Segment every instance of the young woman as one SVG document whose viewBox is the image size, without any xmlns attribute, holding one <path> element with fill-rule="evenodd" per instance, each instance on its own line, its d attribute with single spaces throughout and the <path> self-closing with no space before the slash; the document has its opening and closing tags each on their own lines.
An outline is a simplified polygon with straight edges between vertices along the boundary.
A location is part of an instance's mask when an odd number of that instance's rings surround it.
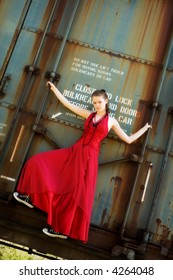
<svg viewBox="0 0 173 280">
<path fill-rule="evenodd" d="M 47 213 L 47 222 L 50 227 L 42 229 L 44 233 L 52 237 L 66 238 L 68 237 L 87 242 L 93 201 L 98 168 L 98 160 L 100 145 L 101 141 L 105 138 L 111 129 L 124 141 L 129 144 L 136 140 L 147 131 L 151 127 L 148 123 L 133 135 L 129 136 L 122 130 L 117 120 L 109 116 L 108 97 L 105 90 L 98 90 L 92 93 L 92 99 L 95 111 L 94 113 L 88 110 L 83 109 L 69 102 L 60 92 L 53 83 L 49 82 L 47 84 L 62 104 L 76 114 L 86 119 L 84 125 L 84 131 L 82 136 L 75 144 L 68 148 L 61 149 L 45 152 L 32 156 L 26 163 L 22 171 L 17 189 L 17 191 L 13 194 L 15 199 L 31 208 L 36 207 Z"/>
</svg>

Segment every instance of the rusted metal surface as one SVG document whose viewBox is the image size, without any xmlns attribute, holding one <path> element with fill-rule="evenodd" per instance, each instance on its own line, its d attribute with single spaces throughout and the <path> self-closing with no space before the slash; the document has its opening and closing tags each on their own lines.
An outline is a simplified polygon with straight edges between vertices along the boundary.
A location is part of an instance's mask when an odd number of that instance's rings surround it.
<svg viewBox="0 0 173 280">
<path fill-rule="evenodd" d="M 92 109 L 91 93 L 96 89 L 103 88 L 108 92 L 111 115 L 117 119 L 124 130 L 129 134 L 134 132 L 147 122 L 152 121 L 152 129 L 147 137 L 143 137 L 129 146 L 122 142 L 111 132 L 102 144 L 99 160 L 99 170 L 91 223 L 95 227 L 102 231 L 100 244 L 95 242 L 98 231 L 91 231 L 90 244 L 105 250 L 106 245 L 103 241 L 109 232 L 111 236 L 108 250 L 115 245 L 112 236 L 121 234 L 122 241 L 125 236 L 129 239 L 137 240 L 140 232 L 149 233 L 150 237 L 145 238 L 144 233 L 145 244 L 149 243 L 163 247 L 163 252 L 172 250 L 172 236 L 173 232 L 172 215 L 172 166 L 173 144 L 170 135 L 172 124 L 172 93 L 173 79 L 172 75 L 173 59 L 171 37 L 173 18 L 173 2 L 169 0 L 113 1 L 86 0 L 80 1 L 71 25 L 69 25 L 77 1 L 12 1 L 8 0 L 0 3 L 0 26 L 1 46 L 2 50 L 0 54 L 0 147 L 1 151 L 0 174 L 0 196 L 2 201 L 9 202 L 16 185 L 23 162 L 32 155 L 42 151 L 69 146 L 79 138 L 82 132 L 83 120 L 63 107 L 52 93 L 47 93 L 46 83 L 47 79 L 54 79 L 58 87 L 71 102 L 88 109 Z M 13 17 L 13 25 L 9 19 Z M 37 228 L 35 220 L 33 227 Z M 51 117 L 57 114 L 55 118 Z"/>
</svg>

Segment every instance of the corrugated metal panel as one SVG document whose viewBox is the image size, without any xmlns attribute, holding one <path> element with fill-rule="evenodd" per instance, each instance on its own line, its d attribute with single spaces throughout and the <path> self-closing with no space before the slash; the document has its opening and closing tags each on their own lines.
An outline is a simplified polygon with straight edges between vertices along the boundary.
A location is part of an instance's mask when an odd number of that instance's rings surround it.
<svg viewBox="0 0 173 280">
<path fill-rule="evenodd" d="M 145 147 L 145 136 L 128 146 L 111 133 L 103 142 L 99 159 L 99 171 L 92 218 L 92 224 L 105 231 L 109 230 L 114 233 L 125 232 L 126 236 L 136 238 L 140 230 L 145 231 L 151 216 L 149 229 L 152 243 L 162 244 L 163 239 L 170 249 L 172 229 L 172 206 L 171 199 L 173 195 L 171 174 L 173 142 L 168 145 L 172 123 L 172 93 L 173 79 L 172 75 L 173 49 L 164 75 L 163 71 L 165 62 L 169 55 L 168 50 L 173 19 L 173 1 L 146 1 L 113 1 L 85 0 L 80 2 L 75 18 L 56 71 L 60 78 L 58 87 L 68 99 L 85 108 L 92 109 L 91 94 L 94 89 L 104 88 L 108 91 L 111 115 L 118 119 L 123 129 L 129 134 L 134 132 L 153 116 L 153 128 L 150 134 Z M 76 2 L 66 1 L 44 1 L 38 0 L 31 3 L 18 2 L 20 9 L 16 10 L 15 4 L 11 6 L 16 19 L 14 26 L 10 29 L 8 41 L 0 27 L 4 44 L 4 50 L 0 55 L 0 59 L 2 66 L 2 78 L 11 76 L 1 88 L 6 91 L 1 95 L 0 106 L 0 134 L 1 148 L 6 147 L 1 163 L 1 175 L 17 180 L 23 160 L 35 153 L 57 147 L 65 147 L 71 145 L 82 133 L 83 120 L 65 109 L 58 101 L 52 93 L 46 95 L 46 75 L 51 73 L 61 49 L 64 36 Z M 0 194 L 7 201 L 15 186 L 16 182 L 1 178 Z M 8 14 L 6 8 L 12 4 L 10 0 L 4 5 L 0 4 L 3 8 L 4 14 Z M 13 153 L 19 136 L 21 141 L 13 158 Z M 156 194 L 156 206 L 153 213 L 152 206 Z M 52 115 L 60 112 L 62 114 L 53 120 Z M 8 27 L 9 22 L 3 21 L 3 28 Z M 10 44 L 10 55 L 6 53 Z M 158 189 L 158 178 L 162 179 Z M 168 156 L 164 156 L 168 147 Z M 18 32 L 17 41 L 14 36 Z M 11 128 L 9 124 L 15 121 Z M 55 12 L 51 14 L 54 6 Z"/>
<path fill-rule="evenodd" d="M 91 1 L 82 1 L 84 2 L 80 7 L 78 19 L 76 19 L 77 23 L 73 28 L 71 35 L 72 38 L 78 41 L 92 45 L 101 49 L 113 50 L 115 52 L 129 56 L 132 56 L 153 62 L 154 63 L 161 63 L 164 55 L 165 47 L 164 43 L 168 38 L 171 26 L 172 18 L 172 4 L 170 0 L 164 1 L 129 1 L 125 0 L 107 1 Z"/>
<path fill-rule="evenodd" d="M 0 77 L 2 77 L 3 73 L 3 69 L 7 68 L 6 67 L 6 63 L 8 63 L 8 60 L 13 49 L 19 32 L 22 25 L 23 18 L 25 15 L 30 4 L 29 1 L 24 1 L 20 0 L 18 1 L 14 0 L 12 6 L 12 1 L 4 1 L 4 3 L 0 3 L 1 7 L 0 12 L 0 29 L 1 39 L 0 46 L 1 50 L 0 57 Z"/>
</svg>

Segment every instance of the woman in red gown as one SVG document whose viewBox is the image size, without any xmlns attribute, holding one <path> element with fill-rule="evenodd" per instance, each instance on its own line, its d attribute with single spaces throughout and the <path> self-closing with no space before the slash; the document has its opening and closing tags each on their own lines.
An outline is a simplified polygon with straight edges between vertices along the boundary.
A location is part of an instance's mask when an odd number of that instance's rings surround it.
<svg viewBox="0 0 173 280">
<path fill-rule="evenodd" d="M 70 103 L 59 91 L 52 82 L 47 83 L 62 104 L 75 113 L 86 119 L 84 126 L 84 131 L 82 136 L 75 144 L 68 148 L 61 149 L 45 152 L 32 156 L 26 163 L 22 171 L 16 192 L 13 194 L 15 199 L 31 208 L 36 207 L 47 213 L 47 222 L 50 227 L 42 229 L 44 233 L 52 237 L 66 238 L 68 237 L 86 242 L 88 239 L 88 234 L 97 176 L 98 166 L 98 160 L 100 145 L 101 141 L 106 137 L 110 129 L 113 129 L 118 136 L 124 141 L 130 144 L 142 135 L 151 127 L 148 123 L 135 134 L 128 136 L 121 128 L 116 119 L 110 117 L 108 113 L 108 98 L 105 90 L 98 90 L 92 93 L 92 99 L 95 110 L 93 113 Z"/>
</svg>

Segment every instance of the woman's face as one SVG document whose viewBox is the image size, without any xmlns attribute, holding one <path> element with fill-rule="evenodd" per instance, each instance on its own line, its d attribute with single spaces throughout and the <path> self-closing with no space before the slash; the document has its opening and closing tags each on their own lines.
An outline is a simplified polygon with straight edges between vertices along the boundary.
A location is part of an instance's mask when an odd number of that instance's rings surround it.
<svg viewBox="0 0 173 280">
<path fill-rule="evenodd" d="M 108 102 L 109 101 L 102 96 L 93 96 L 92 100 L 93 102 L 94 109 L 99 113 L 105 112 L 106 108 L 106 105 Z"/>
</svg>

